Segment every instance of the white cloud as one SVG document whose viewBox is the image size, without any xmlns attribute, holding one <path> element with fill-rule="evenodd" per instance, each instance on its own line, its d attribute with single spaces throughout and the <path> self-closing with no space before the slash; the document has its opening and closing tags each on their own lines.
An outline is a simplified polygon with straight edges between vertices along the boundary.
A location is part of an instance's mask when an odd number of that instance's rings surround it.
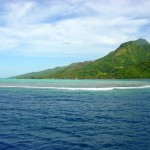
<svg viewBox="0 0 150 150">
<path fill-rule="evenodd" d="M 150 39 L 149 35 L 147 35 L 147 31 L 144 30 L 146 25 L 149 25 L 150 11 L 150 2 L 145 0 L 141 1 L 137 1 L 137 3 L 133 0 L 108 0 L 104 1 L 100 0 L 92 0 L 94 1 L 86 0 L 82 0 L 74 1 L 76 0 L 66 1 L 53 1 L 49 2 L 45 1 L 25 1 L 27 0 L 17 1 L 13 0 L 3 5 L 4 9 L 3 14 L 0 18 L 0 24 L 4 24 L 0 28 L 0 32 L 1 36 L 0 41 L 0 51 L 7 51 L 15 53 L 25 54 L 32 55 L 41 55 L 58 56 L 56 55 L 68 56 L 91 55 L 91 54 L 97 56 L 97 54 L 102 55 L 111 50 L 119 44 L 125 41 L 133 40 L 142 36 L 144 38 Z"/>
</svg>

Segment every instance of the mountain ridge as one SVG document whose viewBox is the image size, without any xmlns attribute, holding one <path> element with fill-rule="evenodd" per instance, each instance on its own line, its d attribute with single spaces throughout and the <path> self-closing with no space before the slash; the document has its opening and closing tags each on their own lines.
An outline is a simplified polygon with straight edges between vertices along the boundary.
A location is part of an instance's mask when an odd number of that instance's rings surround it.
<svg viewBox="0 0 150 150">
<path fill-rule="evenodd" d="M 150 78 L 150 43 L 144 39 L 140 39 L 133 41 L 126 42 L 121 44 L 116 50 L 111 52 L 105 56 L 101 58 L 97 59 L 93 61 L 88 61 L 76 63 L 73 63 L 67 66 L 52 68 L 54 69 L 48 69 L 43 71 L 24 74 L 25 75 L 20 75 L 13 78 L 21 79 L 25 78 L 38 79 L 48 78 L 51 79 L 77 79 L 75 78 L 82 79 L 103 79 L 116 78 L 120 79 L 127 78 Z"/>
</svg>

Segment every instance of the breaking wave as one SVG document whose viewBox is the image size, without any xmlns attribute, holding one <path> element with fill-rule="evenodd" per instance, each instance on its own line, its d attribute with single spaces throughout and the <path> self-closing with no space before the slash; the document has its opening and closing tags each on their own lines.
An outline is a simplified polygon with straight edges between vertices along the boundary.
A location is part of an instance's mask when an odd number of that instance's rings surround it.
<svg viewBox="0 0 150 150">
<path fill-rule="evenodd" d="M 83 87 L 79 88 L 81 87 L 78 88 L 74 87 L 76 88 L 72 87 L 48 87 L 32 86 L 5 86 L 1 85 L 0 88 L 17 88 L 32 89 L 44 89 L 59 90 L 63 90 L 78 91 L 101 91 L 116 90 L 131 89 L 137 89 L 150 88 L 150 86 L 148 85 L 143 86 L 129 87 L 107 87 L 101 88 L 103 87 L 99 88 L 81 88 Z"/>
</svg>

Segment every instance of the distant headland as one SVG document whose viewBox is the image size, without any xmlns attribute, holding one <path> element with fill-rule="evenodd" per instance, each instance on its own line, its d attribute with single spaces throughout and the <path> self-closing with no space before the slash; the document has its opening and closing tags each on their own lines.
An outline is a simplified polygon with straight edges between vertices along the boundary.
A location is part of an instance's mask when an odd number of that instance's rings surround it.
<svg viewBox="0 0 150 150">
<path fill-rule="evenodd" d="M 71 64 L 67 66 L 52 68 L 54 69 L 49 69 L 38 72 L 34 72 L 21 75 L 13 77 L 13 78 L 22 79 L 121 79 L 142 78 L 150 78 L 150 43 L 144 39 L 140 39 L 133 41 L 126 42 L 120 45 L 116 50 L 109 53 L 109 54 L 102 58 L 92 61 L 88 61 L 76 63 Z"/>
</svg>

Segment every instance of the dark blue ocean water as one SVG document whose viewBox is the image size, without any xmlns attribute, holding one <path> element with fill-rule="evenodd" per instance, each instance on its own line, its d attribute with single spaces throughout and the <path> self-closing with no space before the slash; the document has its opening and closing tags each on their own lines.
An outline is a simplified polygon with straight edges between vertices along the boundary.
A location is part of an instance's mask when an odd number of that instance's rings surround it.
<svg viewBox="0 0 150 150">
<path fill-rule="evenodd" d="M 150 88 L 138 89 L 119 89 L 99 91 L 82 91 L 78 90 L 74 91 L 63 90 L 45 89 L 10 88 L 0 88 L 0 150 L 9 149 L 7 150 L 34 149 L 67 150 L 83 150 L 81 149 L 90 150 L 150 150 Z"/>
</svg>

